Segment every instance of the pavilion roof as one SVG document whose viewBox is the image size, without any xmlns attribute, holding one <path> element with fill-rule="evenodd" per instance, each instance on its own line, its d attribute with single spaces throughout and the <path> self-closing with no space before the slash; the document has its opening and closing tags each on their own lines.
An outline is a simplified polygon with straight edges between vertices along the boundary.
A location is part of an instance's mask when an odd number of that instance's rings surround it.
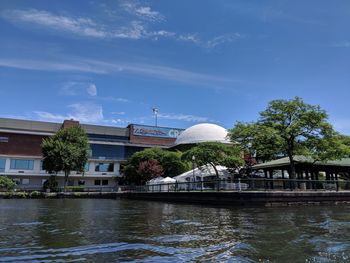
<svg viewBox="0 0 350 263">
<path fill-rule="evenodd" d="M 316 161 L 310 157 L 306 156 L 298 155 L 293 157 L 296 164 L 308 164 L 316 166 L 326 166 L 349 167 L 350 169 L 350 158 L 344 158 L 339 160 L 327 161 Z M 290 162 L 288 157 L 284 157 L 279 159 L 255 165 L 251 168 L 256 170 L 259 169 L 276 168 L 290 165 Z"/>
</svg>

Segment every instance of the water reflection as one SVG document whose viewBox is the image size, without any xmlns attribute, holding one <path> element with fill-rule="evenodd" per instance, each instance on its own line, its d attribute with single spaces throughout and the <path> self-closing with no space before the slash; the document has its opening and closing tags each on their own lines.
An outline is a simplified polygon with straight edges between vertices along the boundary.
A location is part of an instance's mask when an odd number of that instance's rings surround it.
<svg viewBox="0 0 350 263">
<path fill-rule="evenodd" d="M 148 262 L 160 261 L 165 262 L 206 261 L 253 262 L 350 262 L 350 256 L 350 206 L 293 207 L 289 208 L 222 208 L 194 205 L 124 200 L 64 200 L 0 200 L 0 262 L 39 262 L 82 261 L 116 262 L 125 261 Z"/>
</svg>

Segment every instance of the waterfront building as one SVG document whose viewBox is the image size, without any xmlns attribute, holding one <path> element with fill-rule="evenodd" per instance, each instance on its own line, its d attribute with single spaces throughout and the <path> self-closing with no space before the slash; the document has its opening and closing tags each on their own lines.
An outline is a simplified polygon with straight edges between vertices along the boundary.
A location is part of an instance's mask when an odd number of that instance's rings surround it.
<svg viewBox="0 0 350 263">
<path fill-rule="evenodd" d="M 134 153 L 143 149 L 153 147 L 168 148 L 174 145 L 176 139 L 183 131 L 182 129 L 131 124 L 124 128 L 85 124 L 80 124 L 88 136 L 91 150 L 89 159 L 86 165 L 84 174 L 73 171 L 69 177 L 68 186 L 81 186 L 95 188 L 112 188 L 116 187 L 117 178 L 121 176 L 121 171 L 122 167 L 130 156 Z M 18 188 L 25 189 L 42 189 L 43 182 L 51 176 L 42 169 L 42 159 L 41 144 L 43 139 L 56 133 L 59 129 L 73 126 L 80 123 L 74 120 L 66 120 L 62 123 L 56 123 L 16 119 L 0 118 L 0 175 L 5 175 L 17 182 Z M 63 186 L 64 181 L 64 177 L 63 173 L 58 173 L 57 178 L 59 186 Z"/>
</svg>

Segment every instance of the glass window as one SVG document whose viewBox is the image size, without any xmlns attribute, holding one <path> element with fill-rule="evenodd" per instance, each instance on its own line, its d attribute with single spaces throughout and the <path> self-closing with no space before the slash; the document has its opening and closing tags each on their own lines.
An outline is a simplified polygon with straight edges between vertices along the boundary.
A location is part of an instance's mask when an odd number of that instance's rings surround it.
<svg viewBox="0 0 350 263">
<path fill-rule="evenodd" d="M 85 172 L 89 171 L 89 163 L 87 162 L 84 167 Z"/>
<path fill-rule="evenodd" d="M 5 171 L 5 167 L 6 159 L 0 159 L 0 172 L 4 172 Z"/>
<path fill-rule="evenodd" d="M 94 183 L 94 185 L 101 185 L 101 180 L 95 180 Z"/>
<path fill-rule="evenodd" d="M 102 185 L 108 185 L 108 180 L 102 180 Z"/>
<path fill-rule="evenodd" d="M 34 161 L 32 160 L 14 159 L 12 159 L 10 163 L 10 167 L 11 169 L 20 170 L 33 170 L 34 165 Z"/>
<path fill-rule="evenodd" d="M 95 171 L 98 172 L 113 172 L 114 170 L 114 163 L 100 163 L 95 166 Z"/>
</svg>

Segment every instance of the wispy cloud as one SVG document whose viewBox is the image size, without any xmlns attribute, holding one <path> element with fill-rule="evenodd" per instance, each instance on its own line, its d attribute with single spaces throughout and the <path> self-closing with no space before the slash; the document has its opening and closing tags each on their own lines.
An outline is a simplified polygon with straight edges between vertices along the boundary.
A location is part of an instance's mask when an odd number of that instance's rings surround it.
<svg viewBox="0 0 350 263">
<path fill-rule="evenodd" d="M 191 43 L 203 48 L 212 49 L 222 44 L 236 41 L 243 38 L 241 34 L 237 33 L 230 33 L 214 37 L 207 40 L 200 38 L 198 33 L 182 33 L 161 29 L 154 30 L 150 29 L 149 21 L 155 21 L 159 22 L 165 20 L 164 16 L 157 11 L 153 10 L 148 6 L 142 6 L 133 2 L 124 2 L 120 5 L 124 10 L 133 15 L 132 19 L 126 19 L 121 23 L 109 25 L 97 22 L 91 18 L 63 15 L 57 14 L 43 10 L 32 9 L 22 10 L 15 9 L 13 10 L 6 10 L 0 13 L 0 16 L 10 22 L 26 27 L 30 26 L 43 28 L 49 30 L 65 33 L 69 36 L 75 36 L 86 37 L 94 39 L 124 39 L 135 40 L 146 39 L 157 40 L 161 38 L 177 41 Z M 104 9 L 109 9 L 105 5 Z"/>
<path fill-rule="evenodd" d="M 68 58 L 61 62 L 57 62 L 57 59 L 47 60 L 34 60 L 12 59 L 0 59 L 0 66 L 5 67 L 24 69 L 31 70 L 52 71 L 83 72 L 101 74 L 120 74 L 122 73 L 135 75 L 146 76 L 153 78 L 165 79 L 173 81 L 191 84 L 199 84 L 204 87 L 214 87 L 215 89 L 219 86 L 231 85 L 239 83 L 246 82 L 239 79 L 228 78 L 206 74 L 191 71 L 183 69 L 154 64 L 118 62 L 111 62 L 98 60 L 75 58 Z"/>
<path fill-rule="evenodd" d="M 121 3 L 121 7 L 126 11 L 132 15 L 133 15 L 141 19 L 149 20 L 154 21 L 159 21 L 164 20 L 164 16 L 157 11 L 153 10 L 152 9 L 150 6 L 142 6 L 135 2 L 130 1 L 126 1 Z"/>
<path fill-rule="evenodd" d="M 209 40 L 205 43 L 207 47 L 211 49 L 223 44 L 230 43 L 241 39 L 245 37 L 244 36 L 238 33 L 234 33 L 232 34 L 227 34 L 218 36 L 213 38 L 214 39 Z"/>
<path fill-rule="evenodd" d="M 210 121 L 208 117 L 199 116 L 193 115 L 184 114 L 166 113 L 159 113 L 158 116 L 158 118 L 162 119 L 173 120 L 183 121 L 192 122 L 205 122 Z"/>
<path fill-rule="evenodd" d="M 71 96 L 75 96 L 84 94 L 88 94 L 89 96 L 93 96 L 93 97 L 97 95 L 97 88 L 95 84 L 90 82 L 82 82 L 70 81 L 63 84 L 60 91 L 61 94 Z"/>
<path fill-rule="evenodd" d="M 345 48 L 349 48 L 350 46 L 350 41 L 341 41 L 343 42 L 338 42 L 330 44 L 331 47 Z"/>
<path fill-rule="evenodd" d="M 99 38 L 103 38 L 107 36 L 107 32 L 90 19 L 77 17 L 76 18 L 72 17 L 58 15 L 45 11 L 33 9 L 28 10 L 7 10 L 2 13 L 2 17 L 6 18 L 14 23 L 28 23 L 33 24 L 38 26 L 42 26 L 50 29 L 59 30 L 83 36 Z"/>
<path fill-rule="evenodd" d="M 102 107 L 103 106 L 89 103 L 76 103 L 67 106 L 69 113 L 64 115 L 65 114 L 60 114 L 52 113 L 44 111 L 34 111 L 34 113 L 39 120 L 48 121 L 57 121 L 61 122 L 66 119 L 73 119 L 78 120 L 85 123 L 102 123 L 104 119 Z"/>
</svg>

